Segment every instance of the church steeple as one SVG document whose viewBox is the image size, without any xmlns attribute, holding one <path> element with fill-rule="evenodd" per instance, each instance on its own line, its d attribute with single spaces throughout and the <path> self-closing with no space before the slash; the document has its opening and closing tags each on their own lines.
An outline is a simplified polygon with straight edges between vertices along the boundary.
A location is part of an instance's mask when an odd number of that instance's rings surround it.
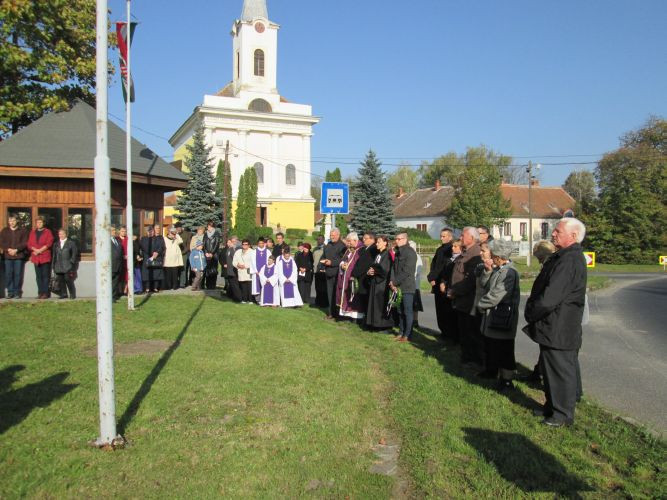
<svg viewBox="0 0 667 500">
<path fill-rule="evenodd" d="M 251 21 L 256 18 L 261 17 L 268 20 L 268 12 L 266 4 L 266 0 L 244 0 L 244 2 L 241 20 L 244 21 Z"/>
</svg>

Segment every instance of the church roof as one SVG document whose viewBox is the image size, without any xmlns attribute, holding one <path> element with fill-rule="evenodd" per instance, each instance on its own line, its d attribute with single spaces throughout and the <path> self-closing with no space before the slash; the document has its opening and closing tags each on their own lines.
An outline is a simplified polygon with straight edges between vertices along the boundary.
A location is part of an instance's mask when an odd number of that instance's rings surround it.
<svg viewBox="0 0 667 500">
<path fill-rule="evenodd" d="M 260 17 L 268 20 L 268 12 L 265 0 L 244 0 L 244 2 L 241 20 L 244 21 L 251 21 L 256 18 Z"/>
<path fill-rule="evenodd" d="M 17 167 L 72 168 L 94 168 L 94 159 L 96 155 L 96 110 L 84 101 L 78 101 L 69 111 L 49 113 L 0 143 L 0 166 Z M 132 173 L 181 181 L 187 181 L 186 176 L 136 139 L 132 138 Z M 126 133 L 118 126 L 109 120 L 108 125 L 108 153 L 112 170 L 125 171 L 126 163 Z"/>
</svg>

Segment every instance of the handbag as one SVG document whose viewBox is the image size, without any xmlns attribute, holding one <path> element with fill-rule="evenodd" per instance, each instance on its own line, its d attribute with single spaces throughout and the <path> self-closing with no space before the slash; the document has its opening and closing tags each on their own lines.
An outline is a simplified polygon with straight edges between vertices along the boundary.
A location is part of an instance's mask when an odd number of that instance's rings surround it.
<svg viewBox="0 0 667 500">
<path fill-rule="evenodd" d="M 159 256 L 158 258 L 152 259 L 147 260 L 146 266 L 150 269 L 158 268 L 162 268 L 164 264 L 163 265 L 163 261 Z"/>
<path fill-rule="evenodd" d="M 61 291 L 61 283 L 55 273 L 52 273 L 52 274 L 49 281 L 49 291 L 54 294 L 58 294 L 59 295 Z"/>
<path fill-rule="evenodd" d="M 512 306 L 508 303 L 501 303 L 490 310 L 489 327 L 496 330 L 502 330 L 507 331 L 511 330 L 512 318 Z"/>
</svg>

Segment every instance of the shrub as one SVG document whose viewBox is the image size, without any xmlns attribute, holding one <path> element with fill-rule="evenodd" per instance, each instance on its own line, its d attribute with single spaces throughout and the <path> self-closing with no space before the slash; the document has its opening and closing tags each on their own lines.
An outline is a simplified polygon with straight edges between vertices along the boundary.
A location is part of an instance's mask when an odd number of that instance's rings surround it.
<svg viewBox="0 0 667 500">
<path fill-rule="evenodd" d="M 308 233 L 306 229 L 291 228 L 287 228 L 285 232 L 285 236 L 290 239 L 298 239 L 302 240 L 306 238 L 307 234 Z"/>
<path fill-rule="evenodd" d="M 407 232 L 409 240 L 413 240 L 417 243 L 428 245 L 435 244 L 439 244 L 439 240 L 434 239 L 425 231 L 420 230 L 413 228 L 399 227 L 399 232 Z"/>
</svg>

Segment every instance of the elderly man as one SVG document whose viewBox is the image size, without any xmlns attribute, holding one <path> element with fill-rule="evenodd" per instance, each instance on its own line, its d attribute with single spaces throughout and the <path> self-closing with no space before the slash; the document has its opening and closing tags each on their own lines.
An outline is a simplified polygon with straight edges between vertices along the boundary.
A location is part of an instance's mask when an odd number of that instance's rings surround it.
<svg viewBox="0 0 667 500">
<path fill-rule="evenodd" d="M 415 251 L 408 243 L 408 234 L 404 232 L 398 234 L 395 239 L 397 246 L 395 252 L 395 259 L 391 269 L 389 286 L 394 291 L 400 288 L 402 293 L 402 300 L 398 311 L 399 317 L 399 333 L 397 340 L 403 342 L 409 341 L 411 337 L 414 317 L 414 298 L 416 290 L 416 282 L 415 275 L 417 264 L 417 255 Z"/>
<path fill-rule="evenodd" d="M 475 363 L 483 366 L 483 344 L 480 331 L 480 326 L 475 317 L 470 314 L 474 302 L 476 287 L 476 281 L 475 268 L 483 262 L 480 255 L 479 236 L 478 230 L 474 227 L 465 227 L 461 237 L 464 249 L 460 257 L 455 261 L 452 273 L 451 286 L 446 292 L 448 296 L 452 301 L 452 305 L 457 315 L 461 349 L 461 362 L 466 363 Z"/>
<path fill-rule="evenodd" d="M 436 313 L 438 327 L 441 333 L 441 338 L 447 335 L 452 335 L 452 332 L 447 332 L 448 316 L 453 313 L 446 299 L 446 294 L 441 291 L 438 283 L 440 275 L 442 274 L 446 265 L 450 262 L 452 255 L 452 249 L 453 231 L 448 228 L 443 228 L 440 233 L 441 246 L 437 249 L 431 263 L 429 272 L 427 278 L 432 287 L 432 291 L 434 298 Z"/>
<path fill-rule="evenodd" d="M 319 269 L 324 273 L 326 278 L 327 294 L 329 305 L 329 311 L 327 315 L 327 319 L 335 319 L 338 315 L 338 309 L 336 305 L 336 301 L 334 296 L 337 281 L 337 277 L 340 263 L 346 251 L 346 245 L 340 239 L 340 231 L 337 227 L 331 230 L 329 243 L 324 248 L 322 258 L 320 261 L 321 266 Z"/>
<path fill-rule="evenodd" d="M 557 250 L 545 263 L 533 286 L 525 308 L 525 318 L 528 324 L 524 330 L 540 345 L 541 366 L 544 379 L 546 402 L 542 410 L 535 413 L 544 417 L 543 423 L 554 428 L 573 424 L 578 382 L 578 353 L 582 340 L 582 319 L 584 310 L 587 279 L 586 263 L 580 243 L 585 235 L 585 225 L 576 218 L 562 218 L 552 233 L 552 240 Z"/>
</svg>

